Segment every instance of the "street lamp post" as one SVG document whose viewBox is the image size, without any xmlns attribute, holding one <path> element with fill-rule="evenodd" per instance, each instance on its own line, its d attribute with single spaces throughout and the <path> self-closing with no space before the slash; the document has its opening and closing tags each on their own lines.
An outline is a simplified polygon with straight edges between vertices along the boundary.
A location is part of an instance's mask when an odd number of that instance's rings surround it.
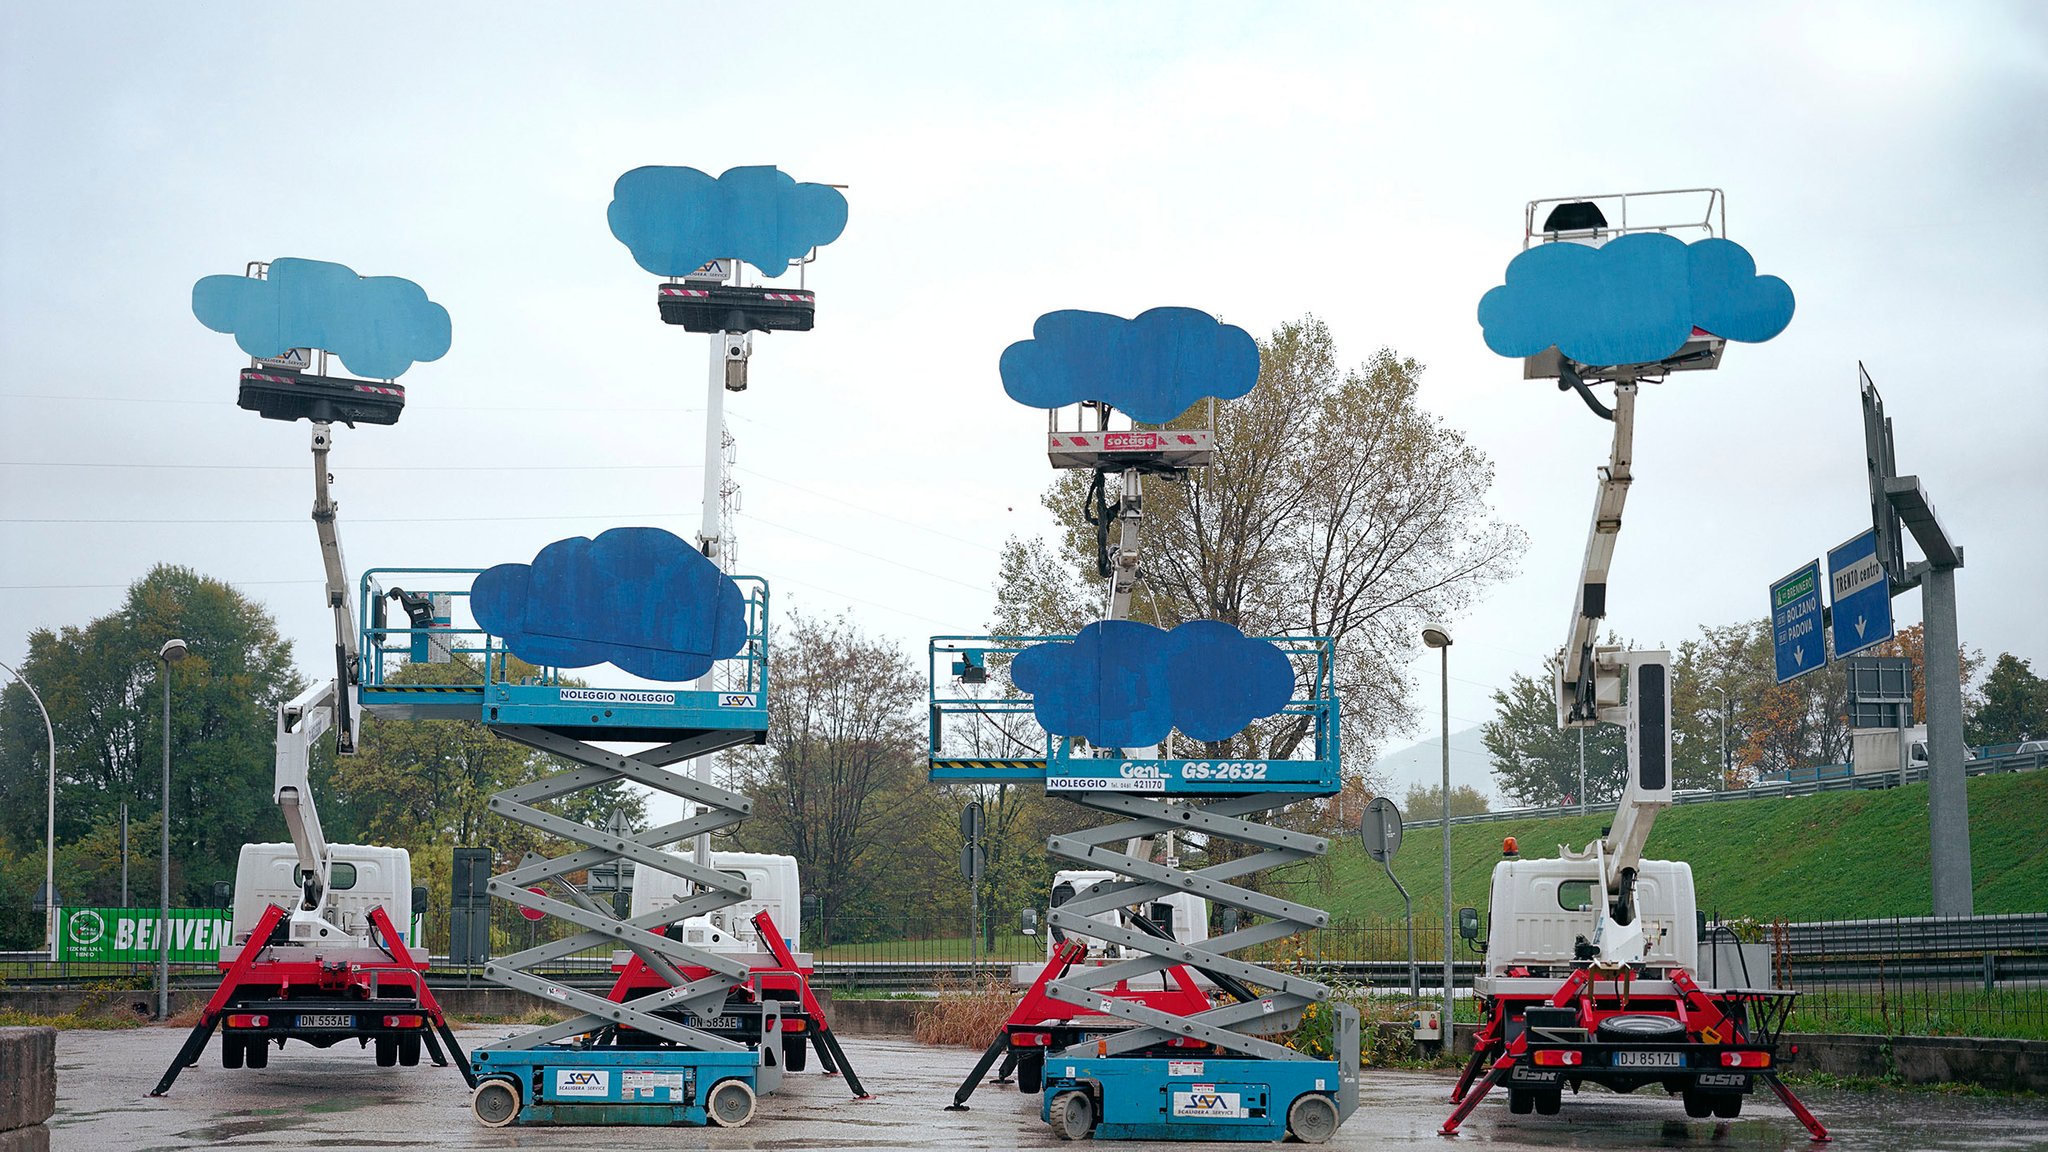
<svg viewBox="0 0 2048 1152">
<path fill-rule="evenodd" d="M 169 1018 L 169 900 L 171 761 L 171 733 L 170 664 L 183 659 L 187 653 L 186 641 L 176 638 L 166 642 L 159 651 L 163 701 L 163 741 L 160 856 L 159 861 L 160 885 L 160 913 L 157 928 L 159 956 L 157 1019 L 162 1020 Z"/>
<path fill-rule="evenodd" d="M 57 911 L 54 887 L 54 826 L 56 769 L 54 732 L 47 709 L 35 687 L 10 665 L 0 662 L 0 669 L 4 669 L 27 689 L 42 715 L 45 725 L 49 762 L 47 799 L 46 850 L 46 869 L 44 891 L 46 918 L 46 944 L 50 951 L 52 961 L 56 958 L 57 940 Z"/>
<path fill-rule="evenodd" d="M 1442 765 L 1441 798 L 1441 821 L 1443 864 L 1443 991 L 1441 1044 L 1443 1053 L 1455 1052 L 1453 945 L 1454 919 L 1452 877 L 1449 732 L 1448 697 L 1448 652 L 1452 639 L 1446 627 L 1439 624 L 1428 624 L 1423 630 L 1422 637 L 1426 646 L 1440 650 Z"/>
</svg>

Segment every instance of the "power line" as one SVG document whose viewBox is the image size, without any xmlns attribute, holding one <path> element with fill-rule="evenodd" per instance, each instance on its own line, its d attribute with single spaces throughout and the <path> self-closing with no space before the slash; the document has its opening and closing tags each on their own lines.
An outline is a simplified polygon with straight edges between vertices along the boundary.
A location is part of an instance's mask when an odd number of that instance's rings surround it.
<svg viewBox="0 0 2048 1152">
<path fill-rule="evenodd" d="M 987 587 L 966 582 L 851 546 L 846 544 L 761 518 L 750 513 L 740 512 L 737 516 L 754 523 L 782 531 L 919 574 L 950 583 L 979 592 L 987 592 Z"/>
<path fill-rule="evenodd" d="M 440 472 L 502 471 L 534 472 L 539 471 L 657 470 L 701 470 L 701 464 L 506 465 L 351 465 L 347 471 L 417 471 Z M 306 464 L 282 465 L 172 463 L 72 462 L 48 461 L 0 461 L 0 467 L 97 468 L 107 469 L 256 470 L 298 472 L 306 469 Z"/>
<path fill-rule="evenodd" d="M 990 552 L 1000 553 L 1000 549 L 990 545 L 955 535 L 901 518 L 868 506 L 824 493 L 744 466 L 734 465 L 734 470 L 787 487 L 814 497 L 866 512 L 883 519 Z"/>
</svg>

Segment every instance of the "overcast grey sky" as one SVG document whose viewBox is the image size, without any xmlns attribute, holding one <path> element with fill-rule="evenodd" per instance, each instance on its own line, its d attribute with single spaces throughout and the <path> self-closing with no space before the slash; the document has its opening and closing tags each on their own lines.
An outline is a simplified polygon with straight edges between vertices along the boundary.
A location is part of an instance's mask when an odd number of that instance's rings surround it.
<svg viewBox="0 0 2048 1152">
<path fill-rule="evenodd" d="M 1457 727 L 1487 718 L 1489 691 L 1560 643 L 1608 428 L 1482 345 L 1473 309 L 1519 247 L 1524 201 L 1563 194 L 1709 185 L 1727 189 L 1729 231 L 1798 294 L 1792 327 L 1769 345 L 1732 347 L 1722 369 L 1645 390 L 1633 488 L 1610 595 L 1611 625 L 1636 642 L 1678 644 L 1699 627 L 1765 615 L 1767 584 L 1867 526 L 1855 365 L 1866 362 L 1896 419 L 1900 467 L 1921 476 L 1969 561 L 1958 582 L 1964 640 L 2048 663 L 2040 574 L 2048 564 L 2048 23 L 2038 5 L 882 5 L 49 5 L 8 11 L 0 74 L 0 659 L 16 660 L 31 629 L 87 622 L 159 560 L 233 581 L 276 613 L 311 676 L 329 642 L 308 505 L 306 433 L 233 407 L 238 351 L 189 314 L 192 281 L 286 254 L 414 279 L 454 315 L 453 351 L 405 375 L 410 405 L 398 427 L 341 431 L 334 461 L 353 567 L 524 561 L 549 540 L 640 522 L 693 532 L 700 479 L 705 342 L 657 322 L 651 279 L 606 231 L 612 180 L 638 164 L 776 164 L 799 179 L 849 185 L 850 225 L 809 274 L 820 301 L 815 332 L 758 338 L 751 389 L 729 405 L 743 488 L 740 568 L 771 577 L 780 606 L 839 613 L 921 651 L 924 636 L 984 626 L 1001 540 L 1045 529 L 1042 418 L 1001 395 L 996 357 L 1045 310 L 1199 306 L 1259 334 L 1313 311 L 1355 362 L 1386 344 L 1429 365 L 1422 400 L 1492 456 L 1498 508 L 1532 537 L 1518 575 L 1455 626 L 1451 714 Z M 1416 736 L 1435 729 L 1435 662 L 1417 663 Z"/>
</svg>

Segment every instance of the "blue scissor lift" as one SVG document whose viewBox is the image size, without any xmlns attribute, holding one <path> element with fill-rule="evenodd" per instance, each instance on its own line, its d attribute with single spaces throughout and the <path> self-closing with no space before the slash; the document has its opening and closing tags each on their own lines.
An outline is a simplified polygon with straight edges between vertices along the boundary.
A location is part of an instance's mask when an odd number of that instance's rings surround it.
<svg viewBox="0 0 2048 1152">
<path fill-rule="evenodd" d="M 748 899 L 745 881 L 660 847 L 737 824 L 752 808 L 751 800 L 668 766 L 766 739 L 768 586 L 758 577 L 735 577 L 745 599 L 747 642 L 740 654 L 713 669 L 715 689 L 579 686 L 565 684 L 559 670 L 517 663 L 500 639 L 473 627 L 459 627 L 476 569 L 372 569 L 361 578 L 362 707 L 381 718 L 479 720 L 495 735 L 570 761 L 577 766 L 491 797 L 492 812 L 584 847 L 552 858 L 533 858 L 489 881 L 489 894 L 571 923 L 580 931 L 488 963 L 486 978 L 580 1013 L 566 1021 L 482 1046 L 471 1053 L 477 1079 L 472 1108 L 481 1123 L 741 1125 L 751 1118 L 757 1096 L 780 1086 L 779 1001 L 761 996 L 763 1043 L 749 1044 L 693 1028 L 658 1010 L 679 1010 L 700 1021 L 719 1017 L 730 990 L 749 981 L 748 965 L 655 930 Z M 694 815 L 637 833 L 616 834 L 557 815 L 536 805 L 623 779 L 692 802 Z M 694 896 L 640 917 L 622 918 L 569 881 L 570 875 L 624 860 L 692 882 Z M 622 1003 L 556 981 L 540 971 L 582 951 L 626 948 L 669 982 L 668 990 Z M 602 1046 L 622 1026 L 660 1039 L 667 1046 L 623 1048 Z M 657 747 L 628 756 L 597 747 L 594 741 L 655 742 Z M 410 610 L 399 617 L 387 608 L 392 601 Z"/>
<path fill-rule="evenodd" d="M 1134 957 L 1098 967 L 1076 967 L 1047 987 L 1055 999 L 1128 1021 L 1129 1027 L 1044 1056 L 1042 1117 L 1064 1138 L 1323 1141 L 1358 1107 L 1359 1022 L 1355 1009 L 1328 1003 L 1329 987 L 1300 975 L 1233 958 L 1233 954 L 1327 924 L 1326 912 L 1251 890 L 1235 882 L 1252 874 L 1327 853 L 1327 839 L 1260 823 L 1260 817 L 1305 799 L 1339 791 L 1339 709 L 1333 683 L 1334 645 L 1329 638 L 1274 638 L 1296 669 L 1296 696 L 1270 723 L 1300 723 L 1304 734 L 1291 758 L 1190 759 L 1176 756 L 1172 737 L 1156 759 L 1099 754 L 1070 738 L 1050 736 L 1033 720 L 1032 699 L 1007 682 L 1009 661 L 1030 646 L 1073 637 L 941 636 L 930 642 L 930 778 L 933 782 L 1031 784 L 1111 819 L 1108 824 L 1050 838 L 1048 848 L 1058 858 L 1119 875 L 1049 911 L 1049 926 L 1120 945 Z M 1198 943 L 1183 946 L 1120 914 L 1182 891 L 1239 911 L 1238 927 Z M 1176 1016 L 1098 990 L 1157 973 L 1183 964 L 1207 976 L 1231 1001 L 1190 1016 Z M 1297 1026 L 1311 1004 L 1333 1014 L 1333 1059 L 1316 1059 L 1269 1037 Z M 1129 846 L 1169 832 L 1207 844 L 1209 864 L 1188 870 L 1133 854 Z M 1243 856 L 1215 851 L 1224 841 L 1248 846 Z M 1105 912 L 1119 913 L 1118 926 L 1089 919 Z"/>
</svg>

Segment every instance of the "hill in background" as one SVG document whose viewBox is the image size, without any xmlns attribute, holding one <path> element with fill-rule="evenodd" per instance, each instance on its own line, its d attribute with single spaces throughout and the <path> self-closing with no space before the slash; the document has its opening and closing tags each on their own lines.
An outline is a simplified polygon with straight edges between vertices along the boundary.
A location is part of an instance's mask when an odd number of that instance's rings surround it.
<svg viewBox="0 0 2048 1152">
<path fill-rule="evenodd" d="M 1697 804 L 1667 809 L 1655 824 L 1646 855 L 1691 863 L 1700 908 L 1714 917 L 1807 920 L 1931 915 L 1927 787 L 1923 784 L 1891 789 Z M 2048 912 L 2048 771 L 1972 778 L 1968 786 L 1975 910 L 1978 914 Z M 1516 836 L 1524 857 L 1554 857 L 1561 842 L 1583 847 L 1611 821 L 1611 811 L 1584 816 L 1496 821 L 1452 826 L 1454 903 L 1486 909 L 1488 884 L 1505 836 Z M 1332 843 L 1332 889 L 1301 896 L 1330 910 L 1334 920 L 1398 918 L 1402 902 L 1380 865 L 1367 859 L 1354 834 Z M 1441 915 L 1441 843 L 1437 828 L 1409 828 L 1394 867 L 1415 901 L 1417 920 L 1437 923 Z"/>
</svg>

